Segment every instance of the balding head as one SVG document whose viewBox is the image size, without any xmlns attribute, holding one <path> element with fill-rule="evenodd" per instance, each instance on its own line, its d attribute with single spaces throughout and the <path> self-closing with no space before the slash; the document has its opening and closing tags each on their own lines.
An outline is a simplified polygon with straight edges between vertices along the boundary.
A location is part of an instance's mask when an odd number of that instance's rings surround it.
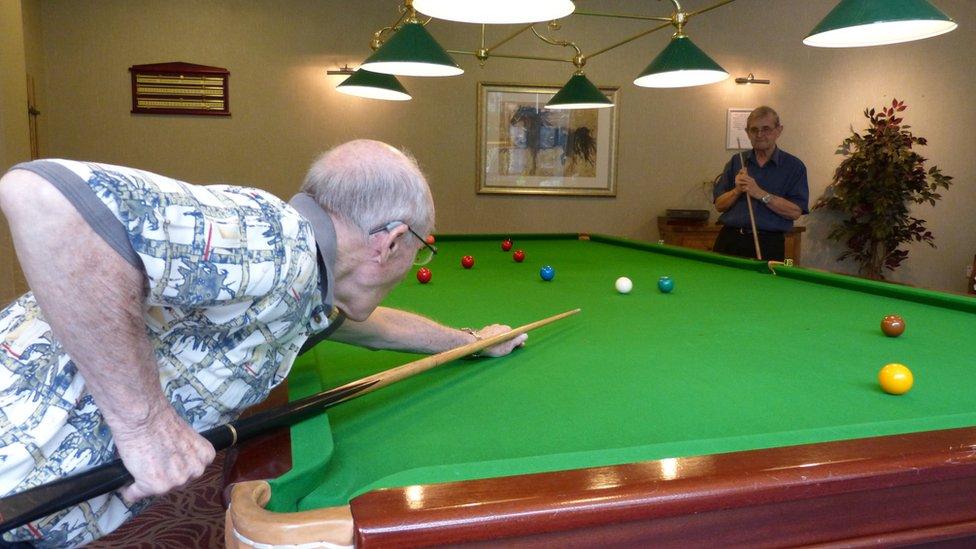
<svg viewBox="0 0 976 549">
<path fill-rule="evenodd" d="M 768 106 L 763 105 L 763 106 L 758 107 L 751 112 L 747 118 L 747 125 L 751 124 L 753 120 L 761 118 L 768 115 L 772 117 L 776 127 L 780 127 L 780 118 L 778 114 L 775 110 Z"/>
<path fill-rule="evenodd" d="M 434 206 L 429 187 L 415 160 L 394 147 L 375 140 L 354 140 L 335 147 L 321 155 L 312 165 L 306 177 L 301 190 L 314 198 L 324 210 L 361 230 L 364 237 L 371 230 L 393 221 L 402 221 L 423 236 L 434 229 Z"/>
</svg>

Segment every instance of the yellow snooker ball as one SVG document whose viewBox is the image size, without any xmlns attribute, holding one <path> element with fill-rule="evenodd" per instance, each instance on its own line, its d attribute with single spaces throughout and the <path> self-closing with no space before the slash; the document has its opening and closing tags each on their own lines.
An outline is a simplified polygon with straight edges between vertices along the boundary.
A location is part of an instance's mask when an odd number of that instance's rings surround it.
<svg viewBox="0 0 976 549">
<path fill-rule="evenodd" d="M 881 388 L 887 393 L 895 395 L 900 395 L 909 391 L 913 384 L 913 374 L 905 365 L 897 363 L 891 363 L 886 365 L 879 371 L 878 378 Z"/>
</svg>

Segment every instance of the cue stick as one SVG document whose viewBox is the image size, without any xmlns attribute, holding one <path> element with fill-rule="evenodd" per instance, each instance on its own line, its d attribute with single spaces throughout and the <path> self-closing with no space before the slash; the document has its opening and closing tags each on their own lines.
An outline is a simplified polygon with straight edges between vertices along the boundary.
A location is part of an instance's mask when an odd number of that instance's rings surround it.
<svg viewBox="0 0 976 549">
<path fill-rule="evenodd" d="M 751 197 L 747 192 L 747 200 L 748 210 L 756 255 L 758 260 L 762 260 L 762 257 L 759 244 L 751 198 Z M 744 153 L 740 150 L 739 154 L 741 167 L 744 170 L 748 173 L 744 158 Z"/>
<path fill-rule="evenodd" d="M 292 425 L 335 405 L 511 339 L 529 331 L 577 313 L 577 308 L 486 338 L 378 373 L 290 403 L 286 405 L 225 424 L 200 433 L 220 451 L 275 428 Z M 92 498 L 119 489 L 134 480 L 119 458 L 81 473 L 32 488 L 0 499 L 0 532 L 5 532 Z"/>
</svg>

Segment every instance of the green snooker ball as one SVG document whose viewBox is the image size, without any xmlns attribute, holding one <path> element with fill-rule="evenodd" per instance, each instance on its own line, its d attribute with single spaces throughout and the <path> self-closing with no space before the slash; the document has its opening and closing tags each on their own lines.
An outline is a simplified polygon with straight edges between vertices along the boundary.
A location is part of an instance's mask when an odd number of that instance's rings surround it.
<svg viewBox="0 0 976 549">
<path fill-rule="evenodd" d="M 674 288 L 674 281 L 668 276 L 661 276 L 658 281 L 658 286 L 659 290 L 663 293 L 670 293 Z"/>
</svg>

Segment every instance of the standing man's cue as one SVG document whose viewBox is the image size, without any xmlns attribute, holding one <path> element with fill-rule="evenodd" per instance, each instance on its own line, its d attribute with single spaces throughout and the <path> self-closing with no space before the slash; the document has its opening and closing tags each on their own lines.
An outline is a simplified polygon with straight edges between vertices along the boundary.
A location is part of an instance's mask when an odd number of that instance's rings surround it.
<svg viewBox="0 0 976 549">
<path fill-rule="evenodd" d="M 757 259 L 762 261 L 762 258 L 757 232 L 753 209 L 751 201 L 751 197 L 747 192 L 747 203 L 750 221 L 753 240 Z M 739 154 L 740 158 L 741 169 L 746 171 L 748 173 L 745 162 L 744 153 L 741 149 Z"/>
</svg>

